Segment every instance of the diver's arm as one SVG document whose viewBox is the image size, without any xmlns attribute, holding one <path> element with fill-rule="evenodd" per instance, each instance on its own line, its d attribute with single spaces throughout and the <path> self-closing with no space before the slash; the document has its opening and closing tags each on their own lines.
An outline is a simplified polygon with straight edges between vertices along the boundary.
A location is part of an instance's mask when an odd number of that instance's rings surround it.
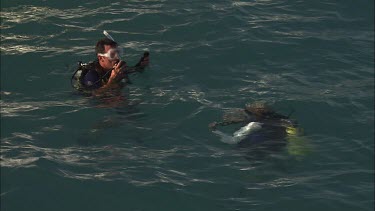
<svg viewBox="0 0 375 211">
<path fill-rule="evenodd" d="M 120 81 L 124 78 L 126 77 L 125 69 L 126 67 L 126 63 L 124 62 L 119 62 L 119 63 L 115 65 L 113 70 L 111 70 L 111 74 L 109 79 L 107 83 L 101 87 L 93 91 L 93 94 L 96 95 L 101 95 L 111 89 L 117 89 L 121 88 Z"/>
<path fill-rule="evenodd" d="M 224 126 L 232 124 L 242 123 L 245 121 L 239 120 L 237 121 L 227 121 L 217 122 L 213 122 L 209 124 L 209 128 L 212 130 L 216 130 L 216 127 L 219 126 Z"/>
<path fill-rule="evenodd" d="M 229 144 L 235 144 L 240 142 L 244 139 L 249 135 L 258 131 L 262 128 L 262 123 L 256 122 L 251 122 L 246 125 L 240 128 L 240 129 L 233 133 L 233 136 L 229 135 L 226 134 L 218 130 L 211 131 L 215 134 L 219 136 L 220 136 L 222 142 Z"/>
<path fill-rule="evenodd" d="M 144 53 L 140 60 L 135 66 L 136 67 L 144 68 L 144 67 L 148 66 L 150 61 L 149 56 L 149 52 L 147 51 L 145 52 Z"/>
<path fill-rule="evenodd" d="M 122 87 L 120 83 L 121 80 L 127 77 L 127 75 L 138 72 L 143 72 L 144 68 L 148 66 L 150 61 L 149 57 L 149 53 L 147 50 L 143 55 L 140 60 L 135 66 L 131 67 L 127 66 L 125 61 L 121 61 L 116 64 L 114 68 L 111 72 L 110 78 L 109 79 L 107 83 L 98 89 L 94 91 L 95 96 L 96 95 L 100 95 L 104 93 L 109 89 L 118 89 Z"/>
<path fill-rule="evenodd" d="M 143 55 L 139 61 L 135 66 L 131 67 L 127 67 L 125 71 L 127 75 L 128 74 L 135 73 L 137 72 L 141 72 L 145 69 L 144 68 L 148 66 L 150 61 L 149 57 L 149 53 L 147 50 Z"/>
<path fill-rule="evenodd" d="M 239 141 L 234 139 L 233 137 L 222 132 L 218 130 L 216 130 L 212 131 L 212 132 L 220 137 L 220 141 L 224 143 L 231 144 L 235 144 L 239 142 Z"/>
</svg>

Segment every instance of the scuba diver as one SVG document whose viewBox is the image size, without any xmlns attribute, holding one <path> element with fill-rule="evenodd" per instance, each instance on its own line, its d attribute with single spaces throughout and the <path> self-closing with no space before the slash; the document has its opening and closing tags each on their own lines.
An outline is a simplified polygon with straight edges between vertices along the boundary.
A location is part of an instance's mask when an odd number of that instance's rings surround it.
<svg viewBox="0 0 375 211">
<path fill-rule="evenodd" d="M 262 157 L 272 151 L 276 151 L 293 141 L 297 140 L 295 137 L 302 134 L 302 129 L 298 128 L 298 125 L 296 121 L 289 118 L 292 113 L 287 116 L 282 115 L 275 112 L 263 103 L 258 102 L 251 104 L 247 104 L 244 109 L 237 109 L 223 115 L 223 122 L 214 122 L 209 124 L 209 127 L 213 133 L 219 136 L 222 142 L 230 144 L 236 144 L 241 149 L 245 150 L 247 155 L 246 158 L 257 156 L 261 154 Z M 219 126 L 233 125 L 231 124 L 242 124 L 241 128 L 233 133 L 233 135 L 229 135 L 216 129 Z M 249 153 L 248 149 L 255 149 Z"/>
<path fill-rule="evenodd" d="M 86 64 L 79 62 L 78 66 L 79 66 L 71 78 L 72 86 L 77 89 L 83 91 L 89 91 L 102 92 L 109 89 L 116 88 L 121 88 L 128 79 L 128 75 L 132 73 L 138 72 L 142 72 L 145 67 L 149 65 L 149 52 L 146 51 L 136 65 L 132 67 L 128 66 L 125 61 L 121 60 L 120 55 L 121 57 L 122 52 L 118 45 L 110 35 L 104 30 L 104 33 L 107 37 L 99 40 L 96 45 L 95 49 L 97 60 L 90 62 Z"/>
</svg>

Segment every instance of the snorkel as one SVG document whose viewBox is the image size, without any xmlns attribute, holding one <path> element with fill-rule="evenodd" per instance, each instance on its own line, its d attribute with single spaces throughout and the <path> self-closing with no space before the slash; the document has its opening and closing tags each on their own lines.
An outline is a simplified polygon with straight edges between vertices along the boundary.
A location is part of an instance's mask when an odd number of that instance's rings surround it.
<svg viewBox="0 0 375 211">
<path fill-rule="evenodd" d="M 104 29 L 103 33 L 107 38 L 113 40 L 111 41 L 115 41 L 112 36 L 110 36 L 108 32 L 105 30 Z"/>
</svg>

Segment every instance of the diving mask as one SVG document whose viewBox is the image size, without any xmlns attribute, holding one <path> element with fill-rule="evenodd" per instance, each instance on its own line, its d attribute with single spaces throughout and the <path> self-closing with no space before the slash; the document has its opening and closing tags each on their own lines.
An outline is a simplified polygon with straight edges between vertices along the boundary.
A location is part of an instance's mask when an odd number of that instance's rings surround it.
<svg viewBox="0 0 375 211">
<path fill-rule="evenodd" d="M 110 60 L 120 59 L 120 57 L 122 54 L 122 49 L 120 48 L 113 48 L 109 49 L 107 53 L 104 54 L 100 53 L 96 54 L 99 56 L 107 57 Z"/>
</svg>

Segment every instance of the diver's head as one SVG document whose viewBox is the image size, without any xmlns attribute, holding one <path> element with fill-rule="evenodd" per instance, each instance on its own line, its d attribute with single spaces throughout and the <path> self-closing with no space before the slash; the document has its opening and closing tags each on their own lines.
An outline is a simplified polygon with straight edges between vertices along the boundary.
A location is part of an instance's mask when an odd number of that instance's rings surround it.
<svg viewBox="0 0 375 211">
<path fill-rule="evenodd" d="M 248 112 L 255 115 L 256 117 L 260 118 L 264 117 L 272 112 L 271 108 L 268 107 L 265 103 L 261 102 L 257 102 L 250 104 L 246 104 L 245 109 Z"/>
<path fill-rule="evenodd" d="M 95 50 L 99 63 L 102 68 L 106 70 L 111 70 L 115 64 L 119 62 L 121 50 L 118 48 L 118 44 L 114 41 L 110 39 L 106 38 L 102 38 L 104 39 L 99 40 L 96 45 Z"/>
</svg>

